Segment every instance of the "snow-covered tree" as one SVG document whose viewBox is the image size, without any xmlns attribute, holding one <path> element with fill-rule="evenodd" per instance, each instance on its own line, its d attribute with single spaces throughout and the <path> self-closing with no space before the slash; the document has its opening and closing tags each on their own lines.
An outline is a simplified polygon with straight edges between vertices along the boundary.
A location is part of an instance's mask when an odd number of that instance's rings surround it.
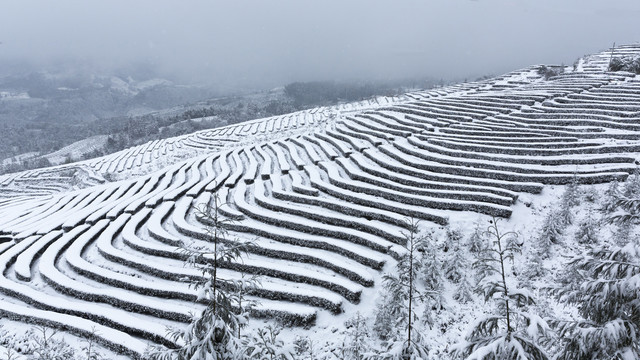
<svg viewBox="0 0 640 360">
<path fill-rule="evenodd" d="M 473 287 L 469 279 L 468 274 L 470 267 L 468 259 L 468 254 L 462 243 L 463 239 L 461 231 L 454 229 L 447 228 L 445 243 L 445 259 L 443 263 L 443 273 L 444 277 L 456 285 L 453 295 L 454 299 L 463 303 L 469 301 L 472 297 Z"/>
<path fill-rule="evenodd" d="M 615 207 L 617 210 L 609 215 L 605 220 L 606 223 L 615 224 L 617 227 L 613 235 L 614 242 L 622 247 L 630 241 L 633 226 L 640 223 L 640 198 L 639 200 L 640 193 L 633 196 L 622 195 L 618 197 L 615 203 Z"/>
<path fill-rule="evenodd" d="M 269 325 L 265 327 L 257 329 L 255 333 L 252 333 L 243 339 L 243 354 L 242 359 L 269 360 L 294 360 L 295 346 L 292 344 L 288 345 L 278 338 L 281 328 Z"/>
<path fill-rule="evenodd" d="M 590 186 L 582 190 L 582 198 L 587 202 L 592 204 L 596 203 L 601 196 L 600 192 L 593 186 Z"/>
<path fill-rule="evenodd" d="M 560 358 L 573 360 L 592 359 L 640 359 L 640 285 L 640 246 L 636 243 L 630 243 L 624 247 L 602 248 L 591 251 L 586 255 L 574 260 L 571 265 L 577 267 L 584 277 L 579 286 L 565 288 L 558 291 L 559 299 L 577 307 L 583 319 L 577 320 L 555 320 L 554 324 L 564 345 Z"/>
<path fill-rule="evenodd" d="M 99 352 L 96 339 L 99 334 L 95 328 L 92 328 L 91 334 L 87 337 L 82 340 L 82 344 L 81 349 L 83 353 L 83 359 L 90 360 L 103 360 L 107 358 L 100 352 Z"/>
<path fill-rule="evenodd" d="M 399 294 L 395 294 L 385 290 L 378 303 L 375 313 L 375 320 L 373 326 L 373 330 L 380 340 L 384 341 L 388 341 L 397 336 L 398 330 L 402 326 L 403 318 L 403 305 L 402 301 L 403 299 Z"/>
<path fill-rule="evenodd" d="M 254 304 L 246 300 L 245 293 L 248 288 L 258 286 L 255 278 L 236 280 L 220 278 L 218 271 L 222 264 L 237 262 L 246 251 L 248 244 L 229 239 L 225 225 L 229 221 L 221 216 L 219 211 L 220 201 L 216 193 L 211 203 L 202 205 L 198 208 L 197 215 L 206 225 L 206 244 L 199 246 L 183 244 L 180 250 L 186 257 L 188 265 L 201 270 L 202 278 L 191 279 L 191 286 L 198 290 L 198 301 L 206 305 L 201 313 L 194 316 L 187 328 L 170 330 L 169 337 L 173 341 L 184 345 L 176 349 L 154 349 L 150 355 L 154 359 L 211 359 L 220 360 L 238 358 L 242 347 L 240 341 L 240 329 L 247 324 L 249 311 Z"/>
<path fill-rule="evenodd" d="M 564 219 L 560 212 L 552 209 L 546 216 L 539 234 L 537 238 L 536 247 L 540 254 L 544 258 L 549 257 L 552 245 L 561 243 L 563 234 L 567 225 L 564 221 Z"/>
<path fill-rule="evenodd" d="M 59 330 L 49 328 L 45 326 L 37 326 L 29 330 L 31 334 L 30 337 L 33 341 L 33 345 L 32 354 L 34 359 L 50 360 L 73 360 L 75 351 L 64 339 L 58 339 L 55 337 Z"/>
<path fill-rule="evenodd" d="M 580 187 L 578 177 L 575 173 L 572 180 L 567 184 L 563 193 L 561 197 L 561 208 L 565 209 L 569 209 L 576 206 L 580 205 Z"/>
<path fill-rule="evenodd" d="M 294 340 L 294 346 L 297 358 L 308 360 L 317 360 L 317 345 L 315 341 L 308 336 L 302 336 L 298 335 Z"/>
<path fill-rule="evenodd" d="M 620 189 L 618 181 L 614 179 L 614 181 L 610 183 L 602 198 L 601 203 L 600 209 L 606 213 L 611 213 L 617 208 L 616 204 L 620 196 Z"/>
<path fill-rule="evenodd" d="M 584 219 L 579 223 L 577 232 L 575 236 L 578 243 L 585 244 L 595 244 L 598 240 L 598 233 L 597 229 L 599 228 L 598 223 L 593 215 L 593 210 L 589 209 Z"/>
<path fill-rule="evenodd" d="M 495 217 L 491 222 L 487 232 L 493 240 L 494 246 L 485 250 L 485 254 L 474 265 L 488 270 L 489 276 L 482 280 L 481 285 L 485 301 L 494 303 L 494 308 L 492 314 L 477 321 L 471 328 L 463 341 L 455 345 L 453 352 L 454 356 L 465 359 L 492 360 L 509 360 L 513 359 L 534 360 L 549 359 L 544 350 L 537 342 L 541 336 L 545 336 L 548 326 L 543 319 L 527 310 L 529 305 L 535 304 L 532 295 L 527 291 L 516 287 L 507 276 L 506 261 L 513 261 L 514 255 L 520 251 L 519 246 L 516 241 L 517 234 L 513 232 L 500 233 Z"/>
<path fill-rule="evenodd" d="M 470 235 L 467 241 L 469 250 L 470 252 L 475 254 L 481 252 L 486 246 L 486 239 L 483 235 L 484 230 L 482 226 L 481 221 L 477 220 L 475 223 L 474 231 Z"/>
<path fill-rule="evenodd" d="M 462 276 L 454 291 L 453 295 L 453 299 L 458 301 L 461 303 L 467 303 L 473 299 L 473 293 L 474 287 L 471 282 L 468 275 L 465 272 Z"/>
<path fill-rule="evenodd" d="M 345 355 L 346 355 L 345 359 L 360 360 L 364 358 L 366 353 L 370 353 L 369 336 L 369 329 L 367 325 L 366 320 L 358 311 L 356 315 L 345 322 L 345 326 L 347 330 L 346 347 Z"/>
<path fill-rule="evenodd" d="M 640 239 L 634 238 L 624 245 L 602 246 L 572 260 L 569 265 L 577 271 L 579 278 L 578 285 L 569 284 L 555 291 L 560 300 L 575 306 L 582 318 L 577 320 L 555 320 L 554 324 L 563 342 L 560 358 L 572 360 L 593 359 L 640 359 Z M 607 221 L 630 225 L 638 223 L 639 217 L 640 199 L 623 199 L 618 204 L 624 211 L 608 217 Z"/>
<path fill-rule="evenodd" d="M 468 268 L 466 253 L 461 246 L 462 236 L 460 230 L 447 228 L 446 235 L 444 252 L 446 253 L 444 262 L 443 263 L 443 271 L 444 277 L 454 283 L 459 283 Z"/>
<path fill-rule="evenodd" d="M 546 272 L 543 263 L 543 259 L 539 250 L 535 248 L 530 252 L 528 253 L 525 259 L 520 268 L 521 268 L 519 272 L 521 276 L 524 280 L 522 285 L 530 289 L 534 287 L 534 280 L 540 279 L 544 277 Z"/>
<path fill-rule="evenodd" d="M 622 196 L 629 198 L 634 198 L 640 195 L 640 172 L 637 168 L 634 172 L 633 176 L 629 177 L 622 187 Z"/>
<path fill-rule="evenodd" d="M 406 239 L 405 252 L 398 261 L 395 274 L 384 274 L 383 279 L 383 286 L 385 290 L 385 294 L 376 315 L 376 323 L 374 329 L 383 342 L 384 349 L 381 356 L 385 358 L 400 359 L 426 359 L 427 351 L 419 332 L 415 331 L 419 320 L 416 310 L 417 305 L 437 296 L 437 291 L 433 288 L 438 282 L 429 273 L 433 271 L 439 272 L 440 266 L 431 264 L 435 261 L 431 234 L 423 235 L 419 233 L 418 221 L 412 218 L 407 220 L 404 235 Z"/>
</svg>

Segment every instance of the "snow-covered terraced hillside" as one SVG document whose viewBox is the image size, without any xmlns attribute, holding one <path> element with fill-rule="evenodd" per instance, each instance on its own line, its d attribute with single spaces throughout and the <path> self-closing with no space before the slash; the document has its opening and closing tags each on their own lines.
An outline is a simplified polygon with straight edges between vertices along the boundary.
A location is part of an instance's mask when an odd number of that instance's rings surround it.
<svg viewBox="0 0 640 360">
<path fill-rule="evenodd" d="M 26 174 L 33 182 L 34 192 L 7 196 L 0 201 L 0 315 L 61 328 L 86 335 L 94 326 L 105 345 L 134 357 L 140 356 L 148 343 L 176 346 L 165 334 L 165 325 L 186 326 L 190 311 L 198 311 L 197 294 L 183 279 L 201 277 L 201 273 L 184 265 L 184 255 L 176 249 L 183 240 L 206 246 L 206 222 L 195 209 L 212 201 L 215 193 L 224 203 L 219 212 L 235 221 L 227 226 L 233 238 L 254 241 L 242 262 L 224 264 L 221 276 L 234 279 L 246 274 L 262 275 L 262 286 L 251 291 L 250 296 L 260 302 L 253 314 L 259 317 L 279 317 L 295 325 L 313 325 L 318 312 L 340 313 L 348 303 L 359 304 L 364 289 L 376 286 L 380 269 L 403 253 L 402 223 L 406 217 L 415 217 L 429 224 L 446 224 L 449 218 L 477 213 L 508 218 L 520 193 L 540 193 L 546 184 L 597 183 L 623 179 L 636 170 L 640 146 L 640 80 L 627 73 L 608 73 L 596 70 L 567 72 L 545 80 L 534 66 L 493 79 L 409 94 L 403 97 L 286 115 L 154 142 L 83 164 L 100 174 L 123 173 L 129 179 L 98 184 L 73 191 L 47 192 L 47 169 Z M 137 177 L 129 170 L 166 163 L 173 165 Z M 6 189 L 26 175 L 1 178 Z"/>
<path fill-rule="evenodd" d="M 579 71 L 589 72 L 593 72 L 597 73 L 607 71 L 611 58 L 620 58 L 637 56 L 640 51 L 640 44 L 627 44 L 625 45 L 619 45 L 612 49 L 595 54 L 589 55 L 579 60 L 577 65 Z"/>
<path fill-rule="evenodd" d="M 248 137 L 252 143 L 257 138 L 267 138 L 282 137 L 292 133 L 307 130 L 311 127 L 322 125 L 329 119 L 333 118 L 337 112 L 343 113 L 362 110 L 390 104 L 399 101 L 405 97 L 379 97 L 355 103 L 342 104 L 330 107 L 316 108 L 264 119 L 260 119 L 210 130 L 204 130 L 187 135 L 169 139 L 157 140 L 88 162 L 89 166 L 99 173 L 112 173 L 146 172 L 150 164 L 167 157 L 181 158 L 194 156 L 201 151 L 210 151 L 219 150 L 227 147 L 240 145 L 246 142 Z"/>
</svg>

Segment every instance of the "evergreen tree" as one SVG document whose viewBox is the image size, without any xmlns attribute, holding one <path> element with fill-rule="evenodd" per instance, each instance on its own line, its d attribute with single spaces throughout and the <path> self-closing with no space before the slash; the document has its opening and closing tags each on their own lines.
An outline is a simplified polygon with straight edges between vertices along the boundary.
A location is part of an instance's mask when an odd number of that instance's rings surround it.
<svg viewBox="0 0 640 360">
<path fill-rule="evenodd" d="M 402 294 L 393 293 L 385 289 L 381 299 L 379 300 L 375 314 L 375 320 L 373 328 L 374 331 L 380 340 L 384 342 L 389 341 L 397 337 L 398 331 L 396 330 L 403 326 L 404 319 L 403 310 L 403 300 Z"/>
<path fill-rule="evenodd" d="M 383 341 L 384 350 L 381 356 L 394 359 L 426 359 L 428 351 L 422 340 L 421 335 L 416 329 L 419 320 L 415 307 L 419 304 L 435 297 L 434 282 L 425 272 L 439 271 L 440 267 L 429 263 L 435 260 L 431 257 L 424 259 L 423 255 L 432 255 L 434 251 L 431 241 L 432 235 L 423 235 L 419 233 L 418 221 L 412 218 L 407 220 L 404 235 L 406 239 L 405 249 L 406 253 L 400 257 L 396 266 L 396 274 L 384 274 L 383 279 L 383 285 L 386 292 L 377 313 L 375 330 Z"/>
<path fill-rule="evenodd" d="M 582 191 L 582 198 L 587 202 L 593 204 L 599 199 L 601 195 L 599 191 L 593 186 L 588 187 Z"/>
<path fill-rule="evenodd" d="M 578 269 L 583 277 L 580 285 L 561 289 L 557 293 L 560 300 L 577 307 L 583 320 L 555 320 L 554 324 L 564 344 L 560 357 L 564 359 L 640 359 L 640 289 L 637 284 L 640 279 L 640 247 L 636 244 L 628 244 L 632 246 L 596 249 L 570 263 Z"/>
<path fill-rule="evenodd" d="M 621 194 L 620 193 L 619 184 L 617 180 L 612 181 L 608 187 L 603 196 L 600 209 L 606 213 L 610 213 L 614 211 L 617 207 L 616 205 L 617 201 Z"/>
<path fill-rule="evenodd" d="M 563 216 L 560 215 L 559 212 L 552 209 L 546 216 L 537 239 L 537 249 L 542 257 L 545 258 L 549 256 L 553 244 L 559 244 L 562 240 L 562 236 L 566 226 Z"/>
<path fill-rule="evenodd" d="M 640 240 L 636 238 L 624 245 L 602 246 L 572 260 L 569 265 L 577 272 L 578 286 L 574 281 L 554 291 L 560 300 L 575 306 L 582 318 L 577 320 L 555 320 L 554 324 L 563 342 L 563 347 L 560 354 L 561 358 L 570 360 L 595 359 L 640 359 Z M 640 200 L 623 199 L 618 204 L 624 212 L 608 217 L 606 221 L 629 225 L 637 224 L 640 219 L 639 212 Z"/>
<path fill-rule="evenodd" d="M 627 198 L 634 198 L 640 195 L 640 170 L 636 169 L 633 176 L 629 177 L 625 183 L 622 189 L 622 195 Z"/>
<path fill-rule="evenodd" d="M 578 178 L 575 172 L 572 180 L 567 184 L 563 193 L 561 197 L 561 203 L 563 208 L 567 208 L 569 209 L 576 206 L 580 205 L 580 187 Z"/>
<path fill-rule="evenodd" d="M 613 236 L 614 243 L 620 246 L 624 246 L 626 244 L 631 240 L 631 236 L 632 226 L 630 223 L 623 223 L 618 223 L 615 230 Z"/>
<path fill-rule="evenodd" d="M 483 235 L 483 229 L 480 221 L 476 221 L 474 230 L 471 234 L 468 239 L 468 246 L 470 252 L 476 254 L 482 251 L 486 246 L 486 240 Z"/>
<path fill-rule="evenodd" d="M 87 360 L 104 360 L 107 358 L 99 352 L 96 339 L 99 334 L 97 330 L 93 327 L 90 335 L 82 340 L 83 346 L 82 344 L 81 349 L 84 354 L 83 358 Z"/>
<path fill-rule="evenodd" d="M 528 255 L 523 263 L 519 272 L 524 280 L 522 285 L 529 289 L 534 288 L 534 282 L 535 280 L 543 278 L 546 274 L 541 253 L 538 248 L 534 248 Z"/>
<path fill-rule="evenodd" d="M 461 245 L 462 235 L 459 230 L 450 229 L 448 228 L 446 232 L 445 250 L 446 256 L 443 266 L 443 273 L 445 278 L 455 283 L 459 283 L 467 269 L 467 261 L 466 254 L 463 250 Z"/>
<path fill-rule="evenodd" d="M 368 341 L 369 339 L 369 330 L 364 317 L 358 311 L 356 315 L 345 322 L 345 326 L 347 330 L 347 339 L 345 350 L 345 359 L 360 360 L 370 353 Z"/>
<path fill-rule="evenodd" d="M 73 360 L 75 356 L 75 350 L 63 339 L 57 339 L 58 330 L 49 328 L 45 326 L 41 325 L 33 328 L 27 332 L 27 336 L 33 340 L 32 358 L 40 360 Z"/>
<path fill-rule="evenodd" d="M 180 250 L 187 257 L 186 264 L 202 271 L 202 277 L 192 280 L 191 286 L 198 290 L 198 301 L 206 305 L 203 311 L 193 318 L 192 322 L 184 329 L 170 330 L 169 335 L 174 342 L 185 344 L 177 349 L 154 349 L 150 356 L 155 359 L 209 359 L 222 360 L 238 358 L 241 350 L 240 329 L 247 324 L 249 310 L 254 304 L 245 300 L 244 292 L 249 288 L 257 286 L 255 278 L 236 280 L 220 278 L 218 271 L 221 265 L 238 261 L 246 251 L 247 244 L 229 239 L 224 225 L 229 221 L 221 216 L 219 211 L 220 201 L 216 193 L 210 203 L 199 207 L 197 215 L 206 224 L 207 242 L 205 246 L 191 246 L 183 244 Z"/>
<path fill-rule="evenodd" d="M 573 224 L 573 218 L 574 214 L 572 208 L 580 204 L 580 189 L 577 174 L 574 173 L 574 175 L 570 183 L 566 184 L 565 190 L 561 196 L 560 200 L 560 204 L 559 211 L 553 216 L 559 216 L 563 225 L 566 226 Z"/>
<path fill-rule="evenodd" d="M 462 276 L 454 291 L 453 295 L 453 299 L 462 303 L 467 303 L 473 299 L 473 286 L 470 281 L 468 276 L 465 272 Z"/>
<path fill-rule="evenodd" d="M 618 198 L 615 203 L 615 208 L 619 210 L 609 215 L 605 222 L 611 224 L 615 224 L 617 228 L 614 234 L 614 240 L 616 244 L 623 246 L 629 242 L 632 231 L 632 227 L 640 222 L 640 199 L 638 199 L 639 194 L 634 197 L 630 197 L 626 195 L 623 195 Z"/>
<path fill-rule="evenodd" d="M 546 353 L 537 343 L 539 337 L 544 336 L 548 329 L 547 323 L 538 316 L 527 311 L 528 306 L 534 304 L 533 298 L 528 291 L 517 288 L 507 280 L 506 260 L 513 261 L 514 255 L 520 251 L 516 241 L 517 236 L 514 232 L 500 233 L 495 217 L 491 222 L 487 232 L 494 241 L 494 247 L 486 249 L 483 256 L 474 265 L 478 267 L 485 268 L 490 275 L 483 279 L 481 285 L 486 300 L 494 303 L 495 307 L 492 314 L 476 322 L 472 327 L 462 342 L 456 345 L 453 351 L 453 355 L 466 359 L 493 360 L 503 360 L 520 359 L 535 360 L 548 359 Z"/>
<path fill-rule="evenodd" d="M 446 235 L 445 248 L 446 257 L 443 266 L 443 273 L 444 277 L 452 282 L 456 285 L 453 295 L 454 300 L 464 303 L 470 300 L 472 297 L 473 288 L 469 280 L 468 274 L 469 266 L 467 253 L 462 245 L 463 236 L 459 230 L 447 228 Z"/>
<path fill-rule="evenodd" d="M 576 239 L 578 243 L 585 244 L 595 244 L 598 240 L 598 236 L 597 231 L 598 225 L 597 221 L 593 217 L 593 213 L 590 208 L 587 212 L 586 216 L 580 223 L 577 230 L 576 235 Z"/>
</svg>

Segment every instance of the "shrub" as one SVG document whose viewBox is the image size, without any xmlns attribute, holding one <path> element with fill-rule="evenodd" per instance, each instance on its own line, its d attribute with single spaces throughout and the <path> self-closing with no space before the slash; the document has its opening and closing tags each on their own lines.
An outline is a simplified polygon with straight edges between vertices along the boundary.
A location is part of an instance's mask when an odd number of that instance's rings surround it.
<svg viewBox="0 0 640 360">
<path fill-rule="evenodd" d="M 612 58 L 609 67 L 609 71 L 624 71 L 631 72 L 636 74 L 640 74 L 640 56 L 635 57 Z"/>
</svg>

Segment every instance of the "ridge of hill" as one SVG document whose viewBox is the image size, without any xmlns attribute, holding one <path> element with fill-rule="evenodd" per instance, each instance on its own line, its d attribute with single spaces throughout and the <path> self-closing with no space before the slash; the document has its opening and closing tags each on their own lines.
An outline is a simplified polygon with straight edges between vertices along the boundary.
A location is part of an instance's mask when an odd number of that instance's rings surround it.
<svg viewBox="0 0 640 360">
<path fill-rule="evenodd" d="M 0 312 L 5 317 L 59 327 L 82 336 L 97 328 L 102 344 L 131 357 L 140 357 L 149 344 L 176 346 L 159 324 L 184 326 L 195 307 L 196 291 L 180 280 L 185 277 L 198 278 L 198 271 L 184 267 L 176 246 L 185 241 L 205 245 L 207 221 L 197 214 L 197 206 L 211 203 L 215 193 L 222 201 L 221 214 L 235 221 L 226 229 L 238 240 L 254 240 L 247 257 L 242 262 L 226 264 L 221 276 L 237 280 L 243 272 L 262 276 L 262 286 L 250 295 L 260 303 L 254 310 L 255 317 L 276 317 L 298 325 L 326 324 L 328 316 L 371 310 L 382 275 L 406 251 L 402 225 L 406 216 L 422 220 L 421 229 L 439 231 L 448 223 L 469 224 L 480 215 L 508 218 L 559 184 L 599 184 L 624 180 L 637 170 L 640 147 L 640 80 L 632 73 L 607 71 L 610 50 L 581 59 L 575 67 L 533 66 L 490 79 L 407 94 L 297 112 L 148 143 L 93 160 L 1 176 L 0 183 Z M 640 44 L 617 47 L 614 57 L 640 53 Z"/>
</svg>

